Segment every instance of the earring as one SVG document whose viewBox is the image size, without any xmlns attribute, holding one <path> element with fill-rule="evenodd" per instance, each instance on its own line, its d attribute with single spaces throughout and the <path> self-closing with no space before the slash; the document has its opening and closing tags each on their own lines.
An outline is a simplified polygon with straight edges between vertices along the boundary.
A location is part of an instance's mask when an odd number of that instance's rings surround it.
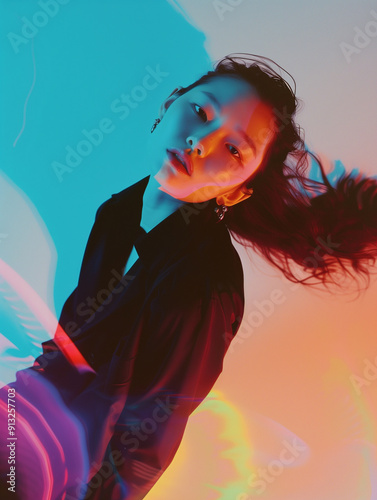
<svg viewBox="0 0 377 500">
<path fill-rule="evenodd" d="M 214 210 L 216 214 L 218 217 L 218 222 L 222 221 L 226 212 L 228 211 L 228 207 L 224 205 L 219 205 L 221 206 L 217 206 Z"/>
<path fill-rule="evenodd" d="M 158 118 L 157 118 L 154 123 L 151 129 L 151 133 L 153 133 L 153 132 L 157 126 L 159 124 L 161 120 Z"/>
</svg>

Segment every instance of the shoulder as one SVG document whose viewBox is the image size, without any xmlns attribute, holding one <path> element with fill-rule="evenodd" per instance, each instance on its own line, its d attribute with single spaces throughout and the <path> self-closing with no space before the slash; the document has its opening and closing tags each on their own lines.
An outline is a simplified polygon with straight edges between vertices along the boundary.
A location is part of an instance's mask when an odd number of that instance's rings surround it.
<svg viewBox="0 0 377 500">
<path fill-rule="evenodd" d="M 101 204 L 97 210 L 95 218 L 96 220 L 100 217 L 102 217 L 110 212 L 113 214 L 120 213 L 123 211 L 128 210 L 132 204 L 141 201 L 144 191 L 149 181 L 150 175 L 148 175 L 137 182 L 126 188 L 117 193 L 111 195 L 111 197 Z"/>
</svg>

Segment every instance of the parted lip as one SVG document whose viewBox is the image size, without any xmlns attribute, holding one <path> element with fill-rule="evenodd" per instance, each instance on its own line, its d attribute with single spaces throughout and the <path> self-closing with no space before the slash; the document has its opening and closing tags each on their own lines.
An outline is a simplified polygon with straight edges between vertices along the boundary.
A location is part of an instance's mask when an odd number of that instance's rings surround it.
<svg viewBox="0 0 377 500">
<path fill-rule="evenodd" d="M 192 165 L 190 157 L 181 150 L 177 149 L 167 149 L 167 153 L 174 157 L 177 157 L 180 162 L 182 163 L 186 170 L 189 175 L 193 174 L 192 173 Z"/>
</svg>

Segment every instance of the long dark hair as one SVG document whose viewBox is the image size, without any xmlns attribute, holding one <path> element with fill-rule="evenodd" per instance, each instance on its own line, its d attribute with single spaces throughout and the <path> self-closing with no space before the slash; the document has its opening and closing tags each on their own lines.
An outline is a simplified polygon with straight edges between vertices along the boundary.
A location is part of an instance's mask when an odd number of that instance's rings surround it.
<svg viewBox="0 0 377 500">
<path fill-rule="evenodd" d="M 344 172 L 334 185 L 330 183 L 320 159 L 306 148 L 303 131 L 295 121 L 295 116 L 301 102 L 296 96 L 296 86 L 293 77 L 273 61 L 267 58 L 250 54 L 230 55 L 220 60 L 213 69 L 188 86 L 180 89 L 179 94 L 183 94 L 192 88 L 219 75 L 233 75 L 244 79 L 256 89 L 261 99 L 272 106 L 274 114 L 274 127 L 275 136 L 263 164 L 246 183 L 246 187 L 252 187 L 254 192 L 250 198 L 229 208 L 224 221 L 236 240 L 245 246 L 251 247 L 275 266 L 291 281 L 308 285 L 325 284 L 343 285 L 346 276 L 365 278 L 368 286 L 371 269 L 375 262 L 377 254 L 377 183 L 376 179 Z M 314 164 L 319 167 L 323 182 L 309 179 L 306 174 L 308 167 Z M 277 71 L 282 70 L 293 80 L 293 89 Z"/>
</svg>

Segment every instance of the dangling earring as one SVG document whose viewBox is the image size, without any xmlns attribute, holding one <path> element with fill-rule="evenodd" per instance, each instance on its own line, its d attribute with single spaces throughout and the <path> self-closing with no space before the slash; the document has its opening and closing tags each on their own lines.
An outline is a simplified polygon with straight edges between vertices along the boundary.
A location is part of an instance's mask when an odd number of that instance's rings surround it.
<svg viewBox="0 0 377 500">
<path fill-rule="evenodd" d="M 151 133 L 153 133 L 153 132 L 157 126 L 159 124 L 161 120 L 158 118 L 157 118 L 154 123 L 151 129 Z"/>
<path fill-rule="evenodd" d="M 221 206 L 217 206 L 214 210 L 216 214 L 218 217 L 218 222 L 222 221 L 226 212 L 228 211 L 228 207 L 224 205 L 219 205 Z"/>
<path fill-rule="evenodd" d="M 229 194 L 225 197 L 221 195 L 216 198 L 217 205 L 214 210 L 218 218 L 218 222 L 224 219 L 224 214 L 228 211 L 228 207 L 236 204 L 240 202 L 238 196 L 232 198 Z M 253 193 L 253 188 L 248 188 L 244 186 L 242 189 L 242 193 L 245 195 L 241 201 L 248 199 Z M 226 198 L 228 206 L 223 203 Z"/>
</svg>

